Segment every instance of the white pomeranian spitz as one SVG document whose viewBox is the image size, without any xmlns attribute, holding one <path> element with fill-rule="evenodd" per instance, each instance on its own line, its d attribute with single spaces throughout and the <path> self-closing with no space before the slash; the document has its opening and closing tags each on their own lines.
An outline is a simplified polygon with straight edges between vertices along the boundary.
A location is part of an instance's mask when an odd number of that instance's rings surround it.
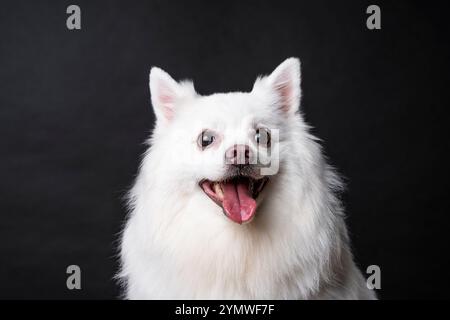
<svg viewBox="0 0 450 320">
<path fill-rule="evenodd" d="M 150 73 L 150 87 L 152 104 L 156 115 L 156 125 L 134 186 L 129 195 L 130 214 L 124 230 L 121 246 L 121 271 L 119 275 L 125 288 L 125 297 L 129 299 L 375 299 L 374 291 L 368 289 L 364 278 L 353 261 L 341 205 L 335 193 L 341 189 L 340 179 L 326 163 L 316 140 L 310 133 L 299 111 L 301 94 L 300 81 L 300 61 L 291 57 L 277 67 L 269 76 L 257 78 L 251 92 L 220 93 L 206 96 L 197 95 L 191 82 L 177 82 L 161 69 L 154 67 Z"/>
</svg>

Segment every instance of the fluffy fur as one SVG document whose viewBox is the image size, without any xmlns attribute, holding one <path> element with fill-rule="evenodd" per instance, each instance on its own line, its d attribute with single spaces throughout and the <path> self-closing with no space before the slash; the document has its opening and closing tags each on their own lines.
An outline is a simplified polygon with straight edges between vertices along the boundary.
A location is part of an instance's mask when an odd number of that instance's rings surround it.
<svg viewBox="0 0 450 320">
<path fill-rule="evenodd" d="M 122 267 L 119 276 L 124 285 L 126 298 L 131 299 L 375 299 L 374 293 L 366 287 L 365 279 L 353 262 L 341 205 L 336 195 L 341 189 L 340 179 L 324 160 L 317 139 L 311 135 L 299 111 L 300 97 L 300 64 L 298 59 L 290 58 L 283 62 L 271 75 L 257 79 L 251 93 L 234 92 L 201 96 L 196 93 L 191 82 L 178 83 L 161 69 L 153 68 L 150 74 L 150 90 L 157 121 L 135 183 L 129 195 L 130 213 L 122 236 L 121 255 Z M 280 163 L 278 172 L 271 177 L 259 200 L 256 216 L 250 223 L 241 225 L 233 222 L 224 215 L 221 208 L 208 198 L 199 186 L 199 180 L 206 178 L 216 181 L 224 176 L 227 167 L 222 161 L 225 150 L 231 145 L 248 141 L 248 132 L 258 123 L 272 129 L 279 129 L 279 139 L 273 143 L 279 149 L 270 156 Z M 220 133 L 220 140 L 214 148 L 200 150 L 197 145 L 198 136 L 206 127 Z"/>
</svg>

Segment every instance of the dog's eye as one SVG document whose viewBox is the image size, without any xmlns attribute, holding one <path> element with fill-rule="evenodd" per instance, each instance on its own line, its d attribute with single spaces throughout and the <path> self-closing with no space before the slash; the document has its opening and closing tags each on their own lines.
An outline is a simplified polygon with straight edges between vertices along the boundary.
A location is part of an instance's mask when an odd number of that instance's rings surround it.
<svg viewBox="0 0 450 320">
<path fill-rule="evenodd" d="M 271 138 L 269 130 L 264 128 L 259 128 L 256 130 L 255 139 L 256 143 L 263 146 L 268 147 L 270 146 Z"/>
<path fill-rule="evenodd" d="M 199 135 L 198 140 L 198 145 L 203 149 L 207 147 L 212 144 L 215 140 L 216 139 L 214 131 L 206 130 Z"/>
</svg>

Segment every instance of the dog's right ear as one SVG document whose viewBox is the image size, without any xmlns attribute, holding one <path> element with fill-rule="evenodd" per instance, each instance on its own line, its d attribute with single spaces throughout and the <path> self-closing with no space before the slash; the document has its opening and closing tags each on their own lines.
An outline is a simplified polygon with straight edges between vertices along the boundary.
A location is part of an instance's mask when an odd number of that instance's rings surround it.
<svg viewBox="0 0 450 320">
<path fill-rule="evenodd" d="M 149 84 L 153 108 L 158 122 L 168 123 L 173 119 L 176 109 L 180 103 L 187 99 L 195 97 L 196 93 L 194 88 L 192 82 L 185 81 L 180 83 L 176 82 L 170 75 L 161 69 L 156 67 L 153 67 L 150 72 L 149 79 Z"/>
</svg>

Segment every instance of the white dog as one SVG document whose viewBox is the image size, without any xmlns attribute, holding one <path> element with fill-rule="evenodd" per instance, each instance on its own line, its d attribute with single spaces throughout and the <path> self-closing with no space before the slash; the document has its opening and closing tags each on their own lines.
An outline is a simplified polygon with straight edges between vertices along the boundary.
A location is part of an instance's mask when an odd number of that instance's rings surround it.
<svg viewBox="0 0 450 320">
<path fill-rule="evenodd" d="M 197 95 L 191 82 L 177 82 L 159 68 L 152 68 L 150 75 L 151 98 L 157 120 L 148 151 L 145 155 L 137 178 L 129 196 L 130 215 L 123 233 L 121 252 L 122 267 L 120 277 L 126 289 L 126 298 L 131 299 L 375 299 L 375 294 L 367 288 L 365 280 L 353 261 L 341 205 L 335 194 L 341 187 L 340 179 L 325 162 L 316 138 L 311 135 L 299 111 L 301 93 L 300 84 L 300 61 L 294 57 L 285 61 L 268 76 L 257 79 L 251 92 L 220 93 L 207 96 Z"/>
</svg>

